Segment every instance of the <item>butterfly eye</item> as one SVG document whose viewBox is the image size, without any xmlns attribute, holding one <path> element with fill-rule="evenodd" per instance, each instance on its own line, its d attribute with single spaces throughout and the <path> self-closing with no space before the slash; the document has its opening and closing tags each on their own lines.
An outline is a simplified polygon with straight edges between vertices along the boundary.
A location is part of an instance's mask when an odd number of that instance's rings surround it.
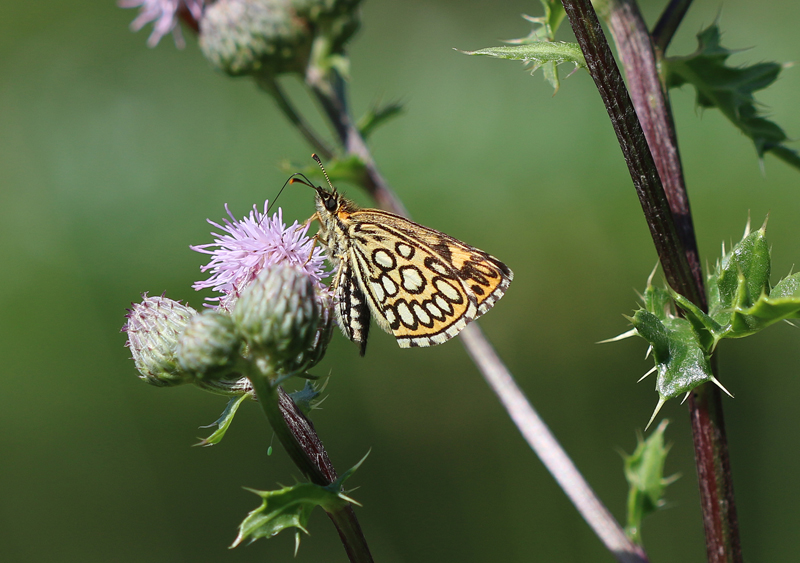
<svg viewBox="0 0 800 563">
<path fill-rule="evenodd" d="M 325 208 L 330 212 L 331 212 L 335 211 L 337 207 L 337 203 L 336 199 L 332 196 L 329 196 L 324 202 Z"/>
</svg>

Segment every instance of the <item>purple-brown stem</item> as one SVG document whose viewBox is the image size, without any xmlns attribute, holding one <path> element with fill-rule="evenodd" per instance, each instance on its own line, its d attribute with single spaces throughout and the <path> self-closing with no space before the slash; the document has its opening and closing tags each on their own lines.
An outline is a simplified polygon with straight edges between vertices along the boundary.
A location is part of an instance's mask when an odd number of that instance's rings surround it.
<svg viewBox="0 0 800 563">
<path fill-rule="evenodd" d="M 273 388 L 272 383 L 261 377 L 257 376 L 250 379 L 260 403 L 273 429 L 292 460 L 306 477 L 315 484 L 326 487 L 335 482 L 338 476 L 312 423 L 300 410 L 281 387 Z M 336 510 L 326 511 L 336 528 L 351 563 L 374 563 L 365 538 L 352 506 L 348 505 Z"/>
<path fill-rule="evenodd" d="M 563 0 L 566 12 L 615 129 L 648 223 L 667 280 L 671 287 L 703 308 L 707 308 L 702 274 L 670 107 L 657 71 L 655 48 L 636 5 L 630 0 L 610 1 L 608 23 L 615 38 L 630 87 L 629 96 L 589 0 Z M 735 503 L 720 392 L 716 385 L 706 384 L 692 391 L 689 402 L 708 556 L 710 562 L 738 562 L 742 560 Z M 666 16 L 659 37 L 664 48 L 685 12 L 687 4 L 677 6 L 672 16 Z"/>
</svg>

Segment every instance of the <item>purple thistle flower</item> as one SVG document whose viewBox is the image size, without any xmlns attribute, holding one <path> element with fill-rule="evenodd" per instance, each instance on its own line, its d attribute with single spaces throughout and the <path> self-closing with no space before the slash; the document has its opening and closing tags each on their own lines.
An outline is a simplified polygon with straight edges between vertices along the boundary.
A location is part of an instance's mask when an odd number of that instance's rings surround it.
<svg viewBox="0 0 800 563">
<path fill-rule="evenodd" d="M 137 32 L 148 23 L 153 22 L 153 30 L 147 41 L 147 45 L 152 48 L 156 46 L 162 37 L 171 32 L 174 37 L 175 43 L 178 48 L 183 48 L 185 44 L 177 21 L 179 11 L 183 9 L 187 11 L 196 22 L 202 18 L 205 0 L 118 0 L 118 6 L 122 8 L 140 8 L 139 14 L 131 24 L 132 31 Z"/>
<path fill-rule="evenodd" d="M 319 289 L 323 289 L 322 278 L 329 274 L 323 269 L 325 257 L 321 248 L 314 245 L 314 240 L 307 236 L 308 225 L 303 226 L 296 221 L 287 228 L 283 222 L 281 209 L 267 218 L 268 201 L 265 201 L 263 214 L 254 206 L 249 215 L 238 221 L 225 204 L 225 209 L 231 219 L 225 218 L 222 225 L 209 220 L 210 224 L 226 234 L 210 233 L 216 238 L 213 243 L 190 246 L 192 250 L 211 255 L 209 263 L 201 267 L 202 272 L 211 271 L 211 275 L 207 280 L 195 282 L 192 287 L 197 290 L 210 288 L 225 295 L 206 299 L 216 303 L 216 307 L 228 310 L 247 285 L 254 280 L 264 268 L 281 263 L 291 263 L 307 274 Z"/>
</svg>

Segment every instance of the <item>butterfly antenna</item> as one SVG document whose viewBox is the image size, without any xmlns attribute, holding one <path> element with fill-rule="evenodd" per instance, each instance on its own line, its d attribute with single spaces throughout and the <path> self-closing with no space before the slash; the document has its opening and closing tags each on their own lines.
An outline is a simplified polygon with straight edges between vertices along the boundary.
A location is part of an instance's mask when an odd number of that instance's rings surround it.
<svg viewBox="0 0 800 563">
<path fill-rule="evenodd" d="M 287 180 L 279 191 L 275 198 L 271 201 L 264 216 L 266 217 L 287 185 L 291 183 L 301 183 L 309 186 L 310 187 L 314 188 L 313 184 L 301 173 L 294 173 Z M 303 179 L 299 181 L 298 177 Z"/>
<path fill-rule="evenodd" d="M 327 182 L 331 188 L 334 194 L 335 192 L 336 194 L 336 189 L 332 184 L 322 163 L 320 159 L 316 154 L 311 154 L 312 157 L 317 163 L 321 169 L 323 174 L 325 177 Z"/>
</svg>

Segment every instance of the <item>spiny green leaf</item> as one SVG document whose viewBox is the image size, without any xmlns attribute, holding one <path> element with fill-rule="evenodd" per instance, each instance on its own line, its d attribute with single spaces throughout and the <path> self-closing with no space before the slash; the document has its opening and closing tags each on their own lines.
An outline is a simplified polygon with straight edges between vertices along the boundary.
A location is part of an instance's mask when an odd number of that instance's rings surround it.
<svg viewBox="0 0 800 563">
<path fill-rule="evenodd" d="M 705 313 L 682 296 L 671 290 L 672 297 L 686 314 L 686 318 L 691 322 L 701 343 L 708 352 L 712 352 L 722 338 L 741 338 L 755 333 L 780 320 L 796 317 L 800 295 L 796 295 L 792 275 L 778 283 L 779 294 L 774 294 L 775 289 L 770 290 L 769 280 L 771 268 L 770 248 L 765 235 L 765 226 L 751 233 L 748 225 L 742 240 L 728 252 L 723 249 L 723 256 L 717 263 L 714 272 L 708 277 L 709 313 Z"/>
<path fill-rule="evenodd" d="M 642 337 L 650 343 L 656 366 L 656 390 L 660 398 L 648 426 L 666 401 L 679 396 L 706 382 L 712 381 L 718 384 L 712 373 L 708 354 L 704 351 L 690 322 L 685 319 L 674 317 L 661 320 L 655 315 L 643 309 L 636 311 L 631 321 L 638 335 Z"/>
<path fill-rule="evenodd" d="M 364 185 L 367 179 L 366 166 L 363 160 L 354 154 L 343 158 L 334 157 L 325 163 L 325 169 L 331 181 L 335 185 L 344 182 L 360 186 Z M 315 165 L 302 165 L 293 163 L 287 159 L 279 163 L 280 169 L 288 174 L 301 170 L 303 174 L 311 178 L 319 178 L 323 184 L 325 180 L 319 167 Z"/>
<path fill-rule="evenodd" d="M 391 102 L 383 105 L 376 104 L 367 111 L 358 121 L 357 127 L 364 139 L 367 139 L 372 132 L 379 126 L 404 112 L 404 106 L 398 102 Z"/>
<path fill-rule="evenodd" d="M 652 282 L 654 276 L 656 272 L 657 266 L 648 278 L 646 288 L 642 298 L 646 310 L 654 315 L 659 319 L 663 321 L 667 319 L 675 316 L 674 309 L 669 292 L 664 288 L 654 286 Z"/>
<path fill-rule="evenodd" d="M 481 49 L 476 51 L 459 51 L 469 55 L 484 55 L 513 60 L 522 60 L 525 64 L 532 63 L 531 75 L 539 68 L 542 68 L 545 79 L 554 89 L 554 93 L 559 90 L 560 82 L 557 66 L 564 62 L 571 62 L 575 64 L 575 68 L 581 67 L 586 69 L 586 64 L 582 53 L 577 43 L 554 42 L 556 31 L 566 15 L 561 0 L 541 0 L 545 14 L 541 17 L 522 16 L 527 20 L 539 26 L 533 29 L 527 37 L 505 41 L 513 47 L 497 47 Z"/>
<path fill-rule="evenodd" d="M 327 512 L 333 512 L 341 509 L 350 504 L 359 504 L 343 492 L 343 484 L 363 463 L 369 455 L 369 451 L 357 464 L 348 470 L 333 483 L 327 486 L 322 486 L 311 483 L 301 483 L 274 491 L 261 491 L 248 489 L 262 498 L 261 506 L 251 511 L 239 526 L 239 532 L 231 547 L 235 547 L 247 540 L 252 542 L 263 537 L 271 537 L 288 528 L 296 528 L 295 537 L 295 555 L 299 546 L 301 531 L 308 534 L 308 523 L 311 513 L 316 506 L 320 506 Z"/>
<path fill-rule="evenodd" d="M 784 145 L 788 137 L 779 126 L 766 118 L 759 112 L 753 93 L 770 85 L 776 80 L 783 66 L 773 62 L 737 67 L 726 66 L 726 60 L 736 52 L 720 46 L 720 30 L 715 22 L 698 34 L 698 49 L 694 54 L 684 57 L 669 57 L 664 60 L 662 67 L 666 73 L 667 87 L 678 87 L 689 83 L 696 88 L 698 105 L 705 108 L 718 108 L 738 128 L 753 141 L 759 158 L 763 158 L 764 152 L 771 151 L 790 165 L 800 168 L 800 154 Z"/>
<path fill-rule="evenodd" d="M 297 407 L 307 416 L 321 401 L 319 397 L 324 385 L 319 389 L 310 381 L 306 380 L 304 387 L 300 390 L 289 394 Z"/>
<path fill-rule="evenodd" d="M 771 266 L 770 248 L 765 236 L 765 226 L 751 233 L 748 225 L 742 240 L 728 252 L 723 249 L 723 256 L 717 263 L 714 272 L 708 277 L 709 313 L 705 313 L 682 296 L 672 291 L 672 297 L 685 313 L 687 318 L 692 324 L 703 347 L 709 352 L 713 351 L 719 341 L 723 338 L 741 338 L 755 333 L 780 320 L 793 317 L 795 313 L 794 303 L 797 298 L 789 292 L 790 280 L 779 287 L 787 293 L 771 297 L 769 281 Z"/>
<path fill-rule="evenodd" d="M 800 273 L 795 273 L 784 278 L 777 284 L 773 287 L 770 293 L 770 300 L 774 302 L 779 299 L 792 298 L 796 298 L 800 297 Z"/>
<path fill-rule="evenodd" d="M 785 278 L 776 285 L 768 295 L 763 294 L 753 306 L 736 312 L 733 335 L 728 336 L 732 338 L 749 335 L 782 320 L 800 318 L 800 273 L 796 273 Z"/>
<path fill-rule="evenodd" d="M 561 0 L 540 0 L 544 11 L 544 16 L 540 17 L 533 17 L 523 14 L 523 18 L 539 26 L 535 28 L 524 38 L 510 40 L 505 42 L 512 44 L 519 44 L 532 43 L 540 41 L 554 41 L 556 31 L 565 17 L 565 12 Z"/>
<path fill-rule="evenodd" d="M 308 522 L 312 509 L 319 505 L 331 506 L 335 501 L 346 505 L 346 501 L 339 499 L 337 494 L 324 487 L 310 483 L 302 483 L 291 487 L 287 487 L 274 491 L 259 491 L 247 489 L 263 498 L 261 506 L 250 512 L 240 525 L 238 534 L 231 547 L 235 547 L 245 540 L 254 541 L 263 537 L 271 537 L 288 528 L 297 528 L 295 545 L 299 545 L 299 531 L 308 534 Z"/>
<path fill-rule="evenodd" d="M 670 294 L 680 308 L 684 311 L 686 319 L 690 322 L 697 336 L 699 344 L 709 353 L 715 349 L 717 343 L 724 335 L 728 329 L 727 325 L 725 326 L 719 324 L 699 307 L 681 295 L 669 288 Z"/>
<path fill-rule="evenodd" d="M 723 255 L 716 265 L 715 272 L 709 276 L 710 298 L 709 309 L 710 315 L 723 325 L 727 321 L 725 315 L 729 315 L 732 309 L 750 307 L 764 292 L 768 293 L 771 264 L 770 249 L 765 236 L 766 225 L 751 233 L 748 222 L 743 238 L 726 254 L 723 247 Z"/>
<path fill-rule="evenodd" d="M 669 449 L 664 443 L 664 433 L 669 421 L 663 420 L 645 441 L 641 435 L 637 436 L 637 447 L 631 455 L 623 455 L 625 476 L 630 486 L 628 497 L 626 535 L 641 546 L 642 542 L 641 533 L 642 520 L 648 515 L 665 506 L 664 489 L 678 478 L 677 474 L 666 479 L 663 475 L 665 462 Z"/>
<path fill-rule="evenodd" d="M 208 446 L 216 444 L 220 442 L 229 428 L 238 409 L 242 402 L 251 395 L 247 394 L 243 394 L 230 399 L 219 419 L 212 424 L 205 427 L 217 426 L 217 429 L 211 435 L 206 438 L 201 440 L 197 445 L 204 446 Z"/>
<path fill-rule="evenodd" d="M 586 69 L 586 64 L 581 51 L 577 44 L 560 42 L 555 42 L 555 33 L 565 17 L 565 11 L 560 0 L 540 0 L 544 11 L 544 16 L 540 17 L 522 16 L 537 26 L 526 37 L 505 41 L 515 47 L 499 47 L 482 49 L 477 51 L 460 51 L 470 55 L 484 55 L 522 61 L 526 64 L 532 63 L 531 75 L 539 68 L 542 68 L 545 79 L 554 89 L 554 93 L 559 90 L 560 84 L 558 65 L 564 62 L 573 62 L 576 68 L 581 67 Z M 526 45 L 531 48 L 525 49 Z"/>
<path fill-rule="evenodd" d="M 522 61 L 526 63 L 533 63 L 535 66 L 534 70 L 546 62 L 552 62 L 559 64 L 566 62 L 574 63 L 577 67 L 586 68 L 586 63 L 580 48 L 577 43 L 541 41 L 534 43 L 518 45 L 491 47 L 472 51 L 460 51 L 468 55 L 483 55 L 497 58 Z"/>
</svg>

